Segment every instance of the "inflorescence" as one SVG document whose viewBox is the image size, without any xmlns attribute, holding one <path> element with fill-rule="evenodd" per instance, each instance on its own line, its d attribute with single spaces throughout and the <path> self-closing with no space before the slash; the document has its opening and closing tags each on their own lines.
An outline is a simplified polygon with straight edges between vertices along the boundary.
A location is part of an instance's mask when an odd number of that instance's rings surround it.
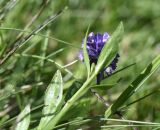
<svg viewBox="0 0 160 130">
<path fill-rule="evenodd" d="M 86 42 L 87 51 L 89 56 L 90 64 L 91 65 L 92 63 L 97 64 L 98 58 L 102 50 L 102 49 L 109 39 L 110 37 L 108 33 L 106 31 L 104 34 L 98 33 L 94 34 L 92 31 L 88 36 Z M 104 77 L 104 73 L 108 75 L 108 76 L 111 75 L 116 68 L 117 66 L 118 58 L 120 57 L 118 53 L 117 53 L 115 57 L 110 64 L 99 73 L 97 77 L 97 84 L 101 83 L 100 82 Z M 80 49 L 79 55 L 79 59 L 82 61 L 84 61 L 83 51 L 81 50 Z M 82 45 L 82 49 L 84 45 L 84 40 L 83 38 Z"/>
</svg>

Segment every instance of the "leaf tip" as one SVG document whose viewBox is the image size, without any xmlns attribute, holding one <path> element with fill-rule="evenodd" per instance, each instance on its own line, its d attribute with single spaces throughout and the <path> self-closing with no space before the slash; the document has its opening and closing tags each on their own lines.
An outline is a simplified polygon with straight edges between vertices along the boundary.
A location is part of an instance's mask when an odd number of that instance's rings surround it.
<svg viewBox="0 0 160 130">
<path fill-rule="evenodd" d="M 59 69 L 58 71 L 57 69 L 56 74 L 60 75 L 61 73 Z"/>
<path fill-rule="evenodd" d="M 124 32 L 124 29 L 123 22 L 121 21 L 118 27 L 119 30 L 121 30 L 121 32 Z"/>
</svg>

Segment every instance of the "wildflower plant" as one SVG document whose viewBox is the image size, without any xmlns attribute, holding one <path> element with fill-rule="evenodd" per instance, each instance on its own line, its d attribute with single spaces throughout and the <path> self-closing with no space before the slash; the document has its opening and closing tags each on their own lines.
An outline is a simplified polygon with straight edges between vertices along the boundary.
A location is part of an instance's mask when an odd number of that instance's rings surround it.
<svg viewBox="0 0 160 130">
<path fill-rule="evenodd" d="M 122 111 L 129 106 L 155 93 L 156 90 L 132 102 L 129 100 L 143 85 L 160 66 L 160 55 L 156 56 L 142 71 L 137 70 L 138 74 L 134 78 L 125 89 L 119 89 L 119 95 L 109 102 L 103 96 L 108 96 L 106 91 L 113 88 L 115 84 L 107 84 L 103 82 L 108 78 L 118 73 L 123 73 L 124 70 L 134 65 L 132 64 L 119 69 L 117 69 L 119 61 L 123 58 L 120 53 L 122 41 L 124 34 L 123 22 L 120 22 L 116 29 L 111 33 L 106 32 L 102 33 L 92 31 L 89 26 L 84 37 L 82 37 L 82 44 L 79 40 L 79 47 L 68 42 L 55 38 L 51 36 L 52 28 L 56 29 L 50 25 L 46 30 L 46 35 L 38 33 L 65 12 L 66 12 L 67 7 L 56 13 L 52 14 L 39 25 L 34 28 L 33 31 L 26 31 L 32 29 L 30 28 L 41 15 L 41 14 L 47 6 L 52 6 L 48 4 L 49 0 L 42 2 L 41 8 L 23 29 L 19 29 L 3 27 L 0 27 L 0 42 L 5 43 L 0 45 L 0 94 L 2 95 L 0 99 L 0 109 L 4 109 L 4 111 L 0 112 L 0 129 L 7 129 L 24 130 L 48 130 L 66 128 L 67 130 L 80 128 L 84 124 L 91 125 L 87 122 L 93 121 L 97 123 L 92 125 L 99 125 L 94 129 L 101 128 L 108 128 L 113 127 L 106 121 L 113 121 L 124 122 L 134 127 L 138 124 L 147 126 L 148 125 L 159 128 L 160 123 L 133 121 L 125 119 Z M 66 50 L 68 46 L 76 48 L 78 54 L 76 61 L 63 66 L 59 61 L 59 56 L 56 60 L 52 57 L 64 51 L 63 55 L 70 53 Z M 105 111 L 100 113 L 102 115 L 94 115 L 94 117 L 89 117 L 93 114 L 86 114 L 83 116 L 82 112 L 88 112 L 89 106 L 94 99 L 94 102 L 102 104 Z M 17 0 L 10 0 L 0 11 L 0 22 L 4 20 L 10 10 L 17 4 Z M 79 64 L 84 67 L 82 70 L 87 72 L 80 80 L 72 71 L 76 71 L 77 67 L 71 71 L 68 66 L 72 65 L 77 62 L 77 60 L 80 60 Z M 53 50 L 49 46 L 49 40 L 53 40 L 58 43 L 62 43 L 65 47 L 57 50 L 50 54 Z M 20 32 L 15 39 L 8 37 L 8 34 L 3 32 L 3 30 L 10 30 Z M 20 13 L 22 8 L 27 2 L 22 1 L 20 4 L 20 8 L 16 8 Z M 112 119 L 116 115 L 121 119 Z M 99 89 L 106 93 L 99 94 Z M 42 40 L 42 46 L 37 45 Z M 37 35 L 40 39 L 34 39 Z M 98 100 L 92 98 L 96 96 Z M 6 44 L 6 41 L 12 43 Z M 117 87 L 120 85 L 116 82 Z M 97 109 L 94 105 L 94 110 Z M 48 52 L 47 49 L 51 49 Z"/>
<path fill-rule="evenodd" d="M 73 106 L 76 101 L 80 98 L 91 88 L 92 88 L 92 83 L 94 80 L 96 76 L 97 80 L 97 84 L 100 84 L 100 82 L 103 78 L 103 75 L 101 78 L 100 74 L 105 72 L 108 67 L 113 67 L 114 70 L 116 67 L 117 59 L 119 56 L 118 52 L 119 48 L 119 44 L 122 38 L 123 34 L 123 25 L 121 22 L 115 31 L 110 38 L 107 36 L 108 38 L 104 39 L 103 38 L 106 34 L 102 36 L 102 35 L 98 38 L 96 39 L 92 33 L 88 35 L 89 28 L 88 27 L 86 35 L 82 43 L 83 53 L 81 50 L 78 57 L 83 61 L 86 66 L 88 74 L 88 78 L 87 79 L 83 84 L 75 93 L 65 104 L 59 113 L 54 117 L 50 120 L 46 126 L 46 129 L 50 130 L 50 129 L 54 128 L 59 121 L 63 118 L 69 109 Z M 105 117 L 108 118 L 112 115 L 118 113 L 119 115 L 119 109 L 125 102 L 128 98 L 134 94 L 137 89 L 141 87 L 141 86 L 160 65 L 160 56 L 157 56 L 149 66 L 145 69 L 119 97 L 115 103 L 111 105 L 110 106 L 106 111 L 105 113 Z M 90 36 L 94 37 L 92 37 L 95 41 L 93 41 L 93 45 L 91 45 L 90 40 L 92 40 Z M 100 43 L 100 49 L 98 45 L 98 44 Z M 96 42 L 99 40 L 100 40 L 100 42 Z M 92 64 L 96 64 L 94 65 L 92 67 Z M 96 36 L 100 35 L 98 34 L 99 35 L 94 35 Z M 102 41 L 104 40 L 105 42 Z M 97 49 L 96 47 L 97 44 Z M 93 51 L 95 52 L 90 52 Z"/>
</svg>

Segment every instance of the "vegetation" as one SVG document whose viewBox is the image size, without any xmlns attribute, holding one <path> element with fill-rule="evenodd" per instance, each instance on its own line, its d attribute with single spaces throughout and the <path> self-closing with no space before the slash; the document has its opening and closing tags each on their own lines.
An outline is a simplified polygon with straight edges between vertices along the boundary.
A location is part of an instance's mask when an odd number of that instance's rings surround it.
<svg viewBox="0 0 160 130">
<path fill-rule="evenodd" d="M 156 130 L 160 129 L 160 116 L 159 111 L 160 107 L 159 100 L 160 96 L 159 92 L 160 78 L 160 13 L 160 0 L 136 0 L 132 1 L 126 0 L 119 0 L 115 1 L 111 0 L 61 0 L 57 1 L 47 0 L 1 0 L 0 3 L 0 129 L 5 130 L 11 129 L 20 130 L 42 130 L 61 129 L 72 130 L 79 129 L 108 130 L 112 129 L 116 130 L 120 129 L 125 130 Z M 90 32 L 100 33 L 108 32 L 111 36 L 101 51 L 96 64 L 90 64 L 87 47 L 87 37 Z M 116 70 L 110 75 L 106 75 L 100 84 L 96 84 L 96 77 L 103 69 L 109 65 L 118 52 L 120 55 Z M 80 61 L 78 57 L 80 50 L 84 52 L 84 62 Z M 84 39 L 84 47 L 81 49 L 82 39 Z"/>
</svg>

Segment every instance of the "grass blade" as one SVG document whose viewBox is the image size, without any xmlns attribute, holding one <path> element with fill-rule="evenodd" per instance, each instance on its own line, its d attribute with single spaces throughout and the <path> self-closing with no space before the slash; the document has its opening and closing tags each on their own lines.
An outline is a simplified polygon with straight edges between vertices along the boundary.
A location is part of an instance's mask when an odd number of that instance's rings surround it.
<svg viewBox="0 0 160 130">
<path fill-rule="evenodd" d="M 155 90 L 155 91 L 150 92 L 152 93 L 147 94 L 142 97 L 131 102 L 126 104 L 121 108 L 119 109 L 124 109 L 142 100 L 150 96 L 152 96 L 152 95 L 157 93 L 160 92 L 159 90 Z"/>
<path fill-rule="evenodd" d="M 46 58 L 48 57 L 44 57 L 37 55 L 36 55 L 22 54 L 24 53 L 20 54 L 16 54 L 16 56 L 20 56 L 29 57 L 36 58 L 41 60 L 45 60 L 52 63 L 59 69 L 62 71 L 63 71 L 67 73 L 71 75 L 69 76 L 71 76 L 76 79 L 76 78 L 73 74 L 69 69 L 63 67 L 63 66 L 51 59 Z"/>
<path fill-rule="evenodd" d="M 47 36 L 43 34 L 39 33 L 33 34 L 35 36 L 39 36 L 45 38 L 46 38 L 57 41 L 58 42 L 69 46 L 72 47 L 79 49 L 80 49 L 80 47 L 73 44 L 69 42 L 65 41 L 62 40 L 51 36 Z M 31 31 L 23 30 L 24 29 L 12 28 L 4 27 L 0 27 L 0 30 L 6 30 L 19 31 L 23 33 L 33 33 Z"/>
<path fill-rule="evenodd" d="M 112 88 L 116 86 L 116 82 L 115 84 L 103 84 L 95 85 L 90 88 L 93 88 L 99 90 L 105 90 L 105 91 Z"/>
<path fill-rule="evenodd" d="M 30 34 L 19 40 L 14 43 L 14 46 L 3 59 L 0 60 L 0 65 L 2 65 L 11 55 L 12 57 L 12 53 L 13 55 L 15 51 L 16 53 L 16 50 L 26 43 L 28 41 L 36 34 L 40 31 L 50 23 L 55 20 L 59 15 L 60 17 L 60 13 L 61 15 L 66 9 L 65 7 L 65 9 L 60 11 L 56 14 L 51 16 L 46 20 L 39 26 L 33 30 Z"/>
<path fill-rule="evenodd" d="M 108 66 L 117 53 L 119 48 L 119 42 L 121 41 L 123 34 L 124 30 L 122 22 L 121 22 L 117 28 L 114 32 L 112 36 L 111 35 L 111 39 L 110 37 L 108 42 L 107 40 L 107 44 L 105 44 L 102 50 L 98 59 L 97 65 L 95 70 L 97 74 L 98 73 L 100 73 L 98 72 L 102 70 L 100 69 L 102 69 L 106 66 Z"/>
<path fill-rule="evenodd" d="M 44 100 L 46 101 L 44 101 L 45 107 L 44 105 L 43 111 L 44 117 L 42 117 L 40 123 L 38 127 L 38 130 L 40 130 L 44 129 L 48 122 L 55 116 L 55 111 L 56 113 L 57 109 L 61 103 L 62 102 L 63 90 L 63 86 L 62 77 L 60 71 L 57 71 L 48 87 L 46 91 Z"/>
<path fill-rule="evenodd" d="M 28 129 L 30 122 L 30 105 L 27 105 L 24 109 L 20 114 L 17 119 L 17 123 L 18 122 L 16 126 L 15 130 L 23 130 L 21 129 L 25 130 L 29 130 Z"/>
<path fill-rule="evenodd" d="M 0 20 L 3 20 L 6 16 L 11 10 L 14 6 L 15 8 L 15 6 L 18 2 L 20 0 L 10 0 L 3 6 L 4 7 L 0 9 Z"/>
<path fill-rule="evenodd" d="M 112 75 L 106 76 L 103 78 L 103 80 L 113 76 L 117 74 L 117 73 L 121 73 L 120 72 L 130 68 L 131 67 L 135 65 L 136 65 L 136 63 L 132 63 L 132 64 L 126 66 L 112 73 Z"/>
<path fill-rule="evenodd" d="M 109 107 L 105 113 L 105 117 L 107 118 L 113 114 L 118 110 L 118 108 L 122 106 L 126 101 L 127 100 L 137 91 L 150 76 L 157 70 L 160 65 L 160 55 L 156 57 L 140 74 L 127 88 L 119 97 L 113 105 Z"/>
</svg>

